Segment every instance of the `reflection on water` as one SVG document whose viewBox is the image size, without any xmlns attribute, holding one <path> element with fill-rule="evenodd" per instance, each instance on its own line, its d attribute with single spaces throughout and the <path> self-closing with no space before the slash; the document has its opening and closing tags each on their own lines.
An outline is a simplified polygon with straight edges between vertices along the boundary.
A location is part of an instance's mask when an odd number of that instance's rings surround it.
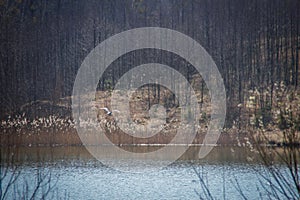
<svg viewBox="0 0 300 200">
<path fill-rule="evenodd" d="M 15 161 L 23 163 L 26 162 L 51 162 L 70 161 L 74 160 L 86 162 L 89 161 L 94 160 L 93 156 L 88 152 L 84 146 L 61 146 L 57 147 L 20 147 L 13 149 L 14 157 Z M 208 156 L 201 160 L 201 162 L 216 163 L 230 162 L 231 163 L 254 163 L 259 161 L 259 155 L 247 148 L 241 147 L 221 147 L 217 146 L 210 152 Z M 200 146 L 191 146 L 178 160 L 191 160 L 195 161 L 198 160 L 198 154 Z M 156 150 L 161 147 L 149 146 L 125 146 L 121 147 L 127 151 L 138 153 L 142 153 L 151 152 Z M 11 149 L 3 148 L 1 150 L 1 160 L 4 162 L 7 156 L 7 151 L 11 151 Z M 171 146 L 174 150 L 169 152 L 176 154 L 176 149 L 181 147 Z M 101 147 L 101 149 L 105 148 L 109 150 L 109 149 L 113 147 L 107 146 Z M 104 157 L 107 151 L 102 153 Z"/>
<path fill-rule="evenodd" d="M 38 166 L 37 163 L 40 163 L 44 171 L 50 171 L 53 177 L 57 178 L 57 182 L 55 187 L 51 192 L 51 197 L 63 199 L 67 198 L 74 199 L 142 199 L 199 199 L 198 193 L 203 192 L 197 175 L 201 175 L 214 197 L 218 199 L 237 199 L 242 198 L 236 188 L 237 184 L 243 189 L 244 195 L 250 199 L 257 199 L 261 195 L 266 195 L 263 191 L 263 185 L 266 186 L 267 182 L 261 179 L 259 173 L 266 173 L 258 162 L 258 155 L 246 148 L 230 147 L 216 147 L 205 159 L 199 160 L 197 158 L 199 147 L 190 147 L 188 151 L 178 160 L 174 163 L 158 171 L 153 171 L 150 173 L 126 173 L 115 170 L 105 166 L 91 156 L 84 147 L 57 147 L 53 148 L 47 147 L 22 147 L 15 150 L 14 154 L 15 163 L 19 164 L 21 173 L 20 178 L 13 184 L 22 188 L 25 182 L 29 183 L 34 181 Z M 156 147 L 123 147 L 128 148 L 133 152 L 142 152 L 153 151 Z M 1 162 L 3 165 L 8 158 L 5 149 L 1 149 Z M 13 199 L 15 191 L 11 189 L 8 199 Z M 121 165 L 130 165 L 130 161 L 123 161 Z"/>
</svg>

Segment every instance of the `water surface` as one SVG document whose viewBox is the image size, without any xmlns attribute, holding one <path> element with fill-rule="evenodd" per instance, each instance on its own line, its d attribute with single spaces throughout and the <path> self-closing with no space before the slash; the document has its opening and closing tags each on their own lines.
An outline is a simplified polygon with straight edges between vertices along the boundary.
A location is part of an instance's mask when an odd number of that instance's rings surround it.
<svg viewBox="0 0 300 200">
<path fill-rule="evenodd" d="M 56 147 L 52 148 L 48 147 L 25 147 L 17 149 L 14 153 L 14 164 L 19 166 L 20 175 L 14 184 L 14 190 L 10 190 L 7 199 L 17 198 L 24 185 L 29 185 L 28 193 L 32 193 L 38 172 L 42 171 L 44 174 L 51 173 L 51 181 L 55 186 L 48 195 L 48 198 L 71 199 L 199 199 L 199 195 L 204 195 L 203 182 L 215 199 L 241 199 L 241 195 L 238 189 L 239 186 L 248 199 L 256 199 L 267 195 L 264 190 L 264 186 L 268 186 L 268 183 L 260 176 L 266 174 L 265 170 L 258 161 L 258 155 L 246 148 L 236 147 L 216 147 L 206 158 L 201 160 L 197 159 L 197 154 L 200 147 L 192 147 L 178 160 L 174 163 L 159 170 L 149 172 L 147 169 L 140 169 L 141 173 L 126 173 L 108 167 L 92 157 L 83 147 Z M 156 147 L 126 147 L 135 152 L 142 152 Z M 1 167 L 4 168 L 4 164 L 7 157 L 3 148 L 1 154 L 2 163 Z M 125 167 L 132 164 L 130 160 L 124 160 L 120 163 Z M 8 182 L 8 178 L 3 180 L 3 185 Z M 7 176 L 12 173 L 11 169 Z"/>
</svg>

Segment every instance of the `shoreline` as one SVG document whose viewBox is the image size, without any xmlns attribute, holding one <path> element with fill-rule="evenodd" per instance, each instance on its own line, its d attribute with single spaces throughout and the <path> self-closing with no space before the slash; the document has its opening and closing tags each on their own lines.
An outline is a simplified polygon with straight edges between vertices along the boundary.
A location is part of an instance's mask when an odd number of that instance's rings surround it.
<svg viewBox="0 0 300 200">
<path fill-rule="evenodd" d="M 75 129 L 68 129 L 68 131 L 57 131 L 53 132 L 44 130 L 36 132 L 32 131 L 13 132 L 12 130 L 4 132 L 0 132 L 0 147 L 11 146 L 54 146 L 84 146 L 80 138 Z M 174 133 L 164 134 L 158 134 L 152 137 L 148 138 L 135 138 L 127 134 L 117 131 L 119 132 L 107 133 L 105 134 L 112 143 L 112 144 L 101 143 L 101 141 L 97 141 L 97 134 L 90 134 L 88 140 L 89 141 L 85 145 L 95 146 L 100 145 L 132 146 L 158 146 L 156 147 L 165 146 L 205 146 L 202 142 L 206 135 L 207 134 L 197 133 L 192 143 L 191 144 L 179 143 L 170 143 L 174 136 Z M 249 140 L 246 134 L 235 134 L 221 133 L 219 138 L 216 144 L 205 144 L 208 146 L 246 146 Z"/>
<path fill-rule="evenodd" d="M 108 146 L 131 147 L 145 147 L 182 146 L 196 147 L 207 146 L 221 146 L 244 147 L 252 147 L 255 143 L 246 132 L 234 132 L 230 131 L 230 133 L 225 132 L 221 133 L 219 138 L 216 144 L 203 144 L 202 142 L 206 135 L 206 134 L 197 133 L 192 143 L 191 144 L 179 143 L 170 143 L 174 136 L 171 132 L 169 135 L 159 134 L 155 137 L 145 138 L 140 139 L 130 136 L 125 133 L 113 132 L 115 133 L 106 133 L 106 135 L 112 143 L 111 144 L 96 142 L 98 137 L 94 134 L 88 135 L 90 142 L 84 145 L 75 129 L 68 129 L 68 131 L 57 131 L 53 132 L 44 130 L 42 131 L 12 132 L 12 130 L 4 132 L 0 132 L 0 148 L 9 147 L 51 147 L 74 146 Z M 290 144 L 280 141 L 275 141 L 272 140 L 259 144 L 268 147 L 286 147 L 291 146 L 300 148 L 300 142 L 297 142 Z"/>
</svg>

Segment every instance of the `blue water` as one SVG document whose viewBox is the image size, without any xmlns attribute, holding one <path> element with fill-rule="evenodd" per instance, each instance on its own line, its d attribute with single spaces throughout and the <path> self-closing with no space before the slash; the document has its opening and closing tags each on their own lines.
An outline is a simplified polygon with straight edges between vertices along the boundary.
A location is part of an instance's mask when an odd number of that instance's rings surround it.
<svg viewBox="0 0 300 200">
<path fill-rule="evenodd" d="M 46 177 L 45 180 L 51 176 L 50 184 L 54 185 L 46 199 L 200 199 L 200 195 L 206 199 L 204 191 L 203 184 L 207 187 L 214 199 L 242 199 L 242 195 L 239 191 L 238 186 L 243 191 L 243 195 L 249 199 L 258 199 L 262 197 L 264 199 L 268 197 L 264 187 L 269 187 L 269 183 L 263 179 L 261 175 L 267 175 L 264 167 L 258 163 L 248 163 L 243 161 L 233 160 L 229 158 L 215 161 L 207 160 L 180 160 L 160 170 L 156 171 L 141 173 L 128 173 L 115 170 L 105 166 L 95 159 L 78 155 L 69 159 L 61 159 L 55 158 L 54 160 L 45 162 L 25 162 L 16 169 L 20 171 L 20 175 L 13 185 L 14 189 L 10 189 L 7 195 L 7 199 L 18 199 L 22 198 L 22 191 L 27 191 L 29 197 L 36 185 L 37 173 L 39 172 Z M 11 168 L 2 183 L 4 186 L 8 181 L 8 177 L 13 173 Z M 37 196 L 41 198 L 42 188 Z M 29 185 L 28 190 L 24 185 Z M 284 166 L 281 171 L 285 172 Z M 47 183 L 46 185 L 43 190 L 47 189 Z M 121 164 L 126 165 L 126 161 Z"/>
</svg>

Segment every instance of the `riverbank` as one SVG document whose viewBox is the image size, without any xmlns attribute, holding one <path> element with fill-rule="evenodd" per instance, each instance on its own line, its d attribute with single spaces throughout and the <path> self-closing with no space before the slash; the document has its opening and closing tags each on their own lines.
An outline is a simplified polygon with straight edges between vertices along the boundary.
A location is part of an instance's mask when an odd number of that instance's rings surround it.
<svg viewBox="0 0 300 200">
<path fill-rule="evenodd" d="M 189 125 L 181 122 L 186 113 L 182 114 L 181 106 L 170 90 L 166 88 L 161 87 L 159 91 L 156 89 L 146 87 L 142 87 L 136 91 L 133 91 L 131 97 L 124 95 L 120 95 L 118 99 L 122 110 L 126 110 L 125 106 L 128 106 L 126 99 L 130 98 L 129 105 L 129 111 L 124 115 L 132 120 L 126 123 L 126 127 L 121 130 L 117 122 L 116 117 L 117 113 L 110 115 L 102 108 L 106 107 L 112 110 L 111 101 L 111 91 L 97 91 L 92 100 L 90 95 L 82 96 L 82 102 L 87 102 L 82 105 L 82 110 L 91 111 L 95 112 L 96 119 L 77 119 L 77 122 L 72 118 L 71 97 L 61 98 L 58 102 L 43 101 L 39 100 L 25 104 L 21 107 L 17 113 L 7 116 L 0 121 L 0 146 L 80 146 L 82 143 L 75 128 L 76 123 L 82 128 L 89 129 L 87 128 L 97 126 L 101 128 L 112 143 L 116 145 L 149 145 L 160 144 L 158 145 L 170 144 L 177 133 L 178 127 L 182 126 L 182 130 L 188 129 Z M 235 108 L 226 108 L 232 113 L 228 116 L 237 115 L 230 125 L 226 124 L 225 128 L 221 132 L 217 145 L 226 146 L 249 146 L 258 143 L 274 146 L 300 146 L 300 108 L 300 91 L 296 91 L 281 85 L 280 84 L 273 94 L 271 107 L 264 107 L 260 104 L 262 99 L 268 99 L 270 94 L 266 93 L 263 97 L 257 90 L 250 90 L 248 96 L 243 103 L 238 104 Z M 200 113 L 193 113 L 192 109 L 188 114 L 196 114 L 199 121 L 195 130 L 196 135 L 192 144 L 198 145 L 202 143 L 207 132 L 211 114 L 211 104 L 206 86 L 200 92 L 201 78 L 193 77 L 193 85 L 196 89 L 196 96 L 199 101 Z M 150 124 L 155 125 L 161 130 L 152 137 L 142 138 L 136 138 L 128 134 L 135 130 L 130 126 L 135 124 L 143 128 Z M 92 134 L 88 136 L 87 144 L 94 145 L 104 144 L 97 139 L 97 134 Z M 159 104 L 164 107 L 166 111 L 164 120 L 160 120 L 159 112 L 152 107 Z M 121 91 L 114 91 L 120 94 Z M 191 142 L 181 142 L 180 144 Z"/>
<path fill-rule="evenodd" d="M 0 146 L 4 147 L 7 146 L 79 146 L 83 145 L 78 134 L 77 133 L 76 129 L 69 129 L 66 131 L 45 131 L 47 130 L 33 132 L 25 131 L 17 132 L 13 133 L 10 131 L 0 133 Z M 136 138 L 122 132 L 105 134 L 109 138 L 112 143 L 119 146 L 161 146 L 166 144 L 171 145 L 189 145 L 187 144 L 180 143 L 174 144 L 170 143 L 176 133 L 168 135 L 163 134 L 159 134 L 153 137 L 147 138 Z M 216 145 L 223 146 L 247 146 L 250 142 L 248 136 L 244 134 L 234 134 L 222 133 L 219 138 Z M 194 146 L 201 145 L 206 134 L 196 134 L 194 141 L 190 145 Z M 97 135 L 91 133 L 88 137 L 91 144 L 85 144 L 88 145 L 106 145 L 97 140 Z"/>
</svg>

